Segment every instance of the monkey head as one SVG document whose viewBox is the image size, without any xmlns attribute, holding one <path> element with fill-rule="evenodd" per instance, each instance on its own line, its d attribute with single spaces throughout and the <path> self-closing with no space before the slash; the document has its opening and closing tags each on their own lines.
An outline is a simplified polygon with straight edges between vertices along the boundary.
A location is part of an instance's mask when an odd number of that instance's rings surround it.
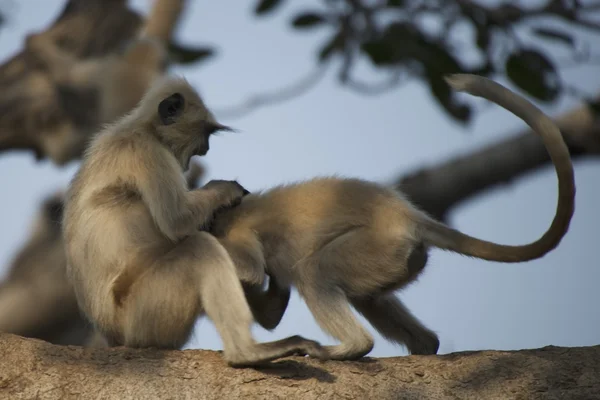
<svg viewBox="0 0 600 400">
<path fill-rule="evenodd" d="M 162 78 L 147 91 L 140 103 L 138 110 L 139 116 L 147 116 L 145 122 L 150 130 L 175 156 L 184 170 L 186 169 L 192 156 L 197 155 L 203 156 L 209 151 L 209 139 L 211 135 L 219 131 L 232 131 L 230 127 L 218 123 L 197 92 L 185 79 L 177 77 Z"/>
</svg>

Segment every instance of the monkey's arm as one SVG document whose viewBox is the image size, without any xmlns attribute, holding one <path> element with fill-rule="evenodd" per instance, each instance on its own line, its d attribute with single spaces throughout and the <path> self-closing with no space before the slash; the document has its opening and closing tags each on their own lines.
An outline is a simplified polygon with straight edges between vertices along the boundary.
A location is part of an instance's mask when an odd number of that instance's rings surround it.
<svg viewBox="0 0 600 400">
<path fill-rule="evenodd" d="M 287 307 L 290 296 L 290 287 L 281 287 L 274 277 L 270 275 L 268 290 L 264 291 L 263 286 L 265 275 L 266 264 L 261 243 L 256 236 L 247 231 L 233 231 L 228 234 L 226 238 L 217 238 L 227 251 L 235 265 L 238 278 L 241 282 L 248 303 L 255 319 L 262 327 L 268 330 L 274 329 L 280 322 Z"/>
<path fill-rule="evenodd" d="M 29 49 L 38 61 L 42 62 L 52 78 L 61 83 L 68 84 L 82 88 L 86 87 L 90 87 L 94 85 L 102 69 L 106 67 L 105 63 L 98 59 L 91 60 L 79 60 L 69 53 L 63 50 L 51 39 L 41 34 L 33 34 L 26 37 L 26 48 Z"/>
<path fill-rule="evenodd" d="M 159 228 L 166 237 L 175 242 L 191 234 L 197 230 L 197 225 L 209 222 L 217 209 L 224 206 L 228 206 L 242 199 L 244 189 L 237 183 L 223 181 L 217 184 L 207 185 L 203 188 L 187 191 L 186 184 L 176 163 L 161 153 L 161 149 L 148 149 L 143 161 L 146 165 L 138 185 L 138 189 L 154 220 Z"/>
<path fill-rule="evenodd" d="M 97 85 L 98 76 L 101 74 L 103 69 L 108 68 L 108 63 L 101 60 L 84 60 L 73 64 L 69 71 L 68 76 L 66 76 L 66 81 L 72 85 L 81 88 L 90 88 Z"/>
<path fill-rule="evenodd" d="M 197 188 L 186 192 L 187 198 L 195 211 L 194 217 L 195 227 L 203 227 L 210 226 L 210 224 L 219 210 L 231 208 L 239 204 L 248 191 L 235 181 L 228 181 L 214 180 L 209 182 L 201 188 Z"/>
</svg>

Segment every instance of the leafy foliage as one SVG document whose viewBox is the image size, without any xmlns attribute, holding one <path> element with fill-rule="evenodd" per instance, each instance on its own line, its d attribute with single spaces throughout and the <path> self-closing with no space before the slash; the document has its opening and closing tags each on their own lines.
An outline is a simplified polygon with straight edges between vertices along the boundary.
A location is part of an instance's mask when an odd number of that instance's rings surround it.
<svg viewBox="0 0 600 400">
<path fill-rule="evenodd" d="M 292 24 L 294 28 L 300 29 L 304 29 L 314 27 L 325 22 L 326 20 L 323 15 L 316 12 L 304 12 L 299 14 L 292 20 Z"/>
<path fill-rule="evenodd" d="M 323 46 L 319 50 L 319 54 L 318 56 L 319 62 L 323 62 L 327 60 L 333 54 L 342 50 L 344 46 L 344 36 L 339 33 L 335 33 L 329 40 L 325 42 Z"/>
<path fill-rule="evenodd" d="M 365 85 L 351 85 L 354 81 L 352 74 L 356 61 L 362 58 L 367 59 L 377 70 L 402 72 L 406 76 L 421 80 L 427 86 L 434 100 L 457 122 L 468 122 L 471 115 L 470 107 L 457 101 L 443 78 L 446 74 L 458 72 L 471 73 L 493 77 L 503 73 L 516 86 L 539 101 L 550 103 L 558 100 L 568 86 L 561 79 L 558 64 L 549 53 L 541 49 L 541 44 L 556 44 L 567 46 L 575 51 L 578 40 L 575 34 L 551 25 L 529 27 L 533 43 L 524 44 L 514 28 L 520 26 L 537 17 L 551 17 L 574 26 L 584 26 L 600 32 L 600 26 L 589 22 L 593 11 L 599 4 L 585 5 L 581 2 L 567 2 L 551 0 L 526 8 L 507 2 L 494 6 L 480 0 L 383 0 L 377 1 L 355 0 L 322 0 L 322 9 L 296 11 L 291 17 L 291 24 L 298 31 L 321 27 L 328 27 L 333 32 L 317 46 L 316 56 L 319 64 L 341 59 L 339 78 L 342 84 L 352 88 Z M 467 44 L 481 56 L 479 61 L 464 63 L 456 51 L 465 50 L 464 35 L 459 44 L 453 34 L 455 27 L 466 22 L 471 25 L 474 33 Z M 260 0 L 255 7 L 256 13 L 273 12 L 282 1 Z M 437 30 L 427 28 L 422 22 L 424 17 L 436 19 Z M 545 42 L 537 45 L 534 40 Z"/>
<path fill-rule="evenodd" d="M 572 35 L 566 33 L 554 28 L 539 27 L 532 28 L 533 33 L 543 38 L 552 40 L 557 41 L 570 46 L 574 46 L 575 40 Z"/>
<path fill-rule="evenodd" d="M 169 55 L 172 61 L 179 64 L 188 64 L 195 63 L 200 61 L 204 61 L 211 57 L 215 54 L 215 50 L 211 47 L 197 47 L 187 46 L 180 44 L 176 43 L 172 41 L 169 45 L 168 48 Z"/>
<path fill-rule="evenodd" d="M 281 0 L 260 0 L 256 6 L 254 10 L 254 13 L 259 16 L 262 15 L 270 13 L 275 10 L 278 6 L 280 6 L 283 1 Z"/>
<path fill-rule="evenodd" d="M 508 78 L 516 85 L 532 96 L 542 101 L 549 102 L 554 101 L 560 93 L 560 84 L 558 74 L 552 62 L 544 54 L 532 49 L 522 49 L 514 53 L 510 54 L 506 61 L 506 73 Z"/>
</svg>

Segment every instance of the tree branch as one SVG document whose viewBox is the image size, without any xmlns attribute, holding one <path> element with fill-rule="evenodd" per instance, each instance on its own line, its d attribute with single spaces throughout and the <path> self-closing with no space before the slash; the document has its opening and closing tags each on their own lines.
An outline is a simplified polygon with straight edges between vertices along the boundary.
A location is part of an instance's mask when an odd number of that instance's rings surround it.
<svg viewBox="0 0 600 400">
<path fill-rule="evenodd" d="M 464 352 L 439 356 L 413 356 L 371 359 L 355 362 L 320 362 L 306 358 L 292 357 L 259 369 L 234 369 L 227 366 L 218 352 L 197 350 L 171 351 L 138 350 L 122 348 L 94 349 L 59 346 L 7 334 L 0 334 L 0 352 L 3 356 L 0 377 L 0 397 L 14 399 L 51 399 L 59 398 L 96 399 L 225 399 L 335 399 L 434 399 L 449 398 L 472 399 L 592 399 L 600 392 L 600 346 L 569 348 L 551 346 L 533 350 Z"/>
<path fill-rule="evenodd" d="M 501 142 L 493 144 L 467 156 L 461 156 L 430 168 L 424 168 L 399 178 L 395 183 L 410 199 L 433 216 L 443 221 L 450 210 L 458 204 L 498 184 L 506 184 L 524 174 L 550 164 L 550 158 L 539 136 L 527 129 Z M 598 120 L 589 106 L 585 105 L 568 112 L 556 120 L 570 149 L 573 159 L 585 155 L 600 155 L 600 128 Z"/>
<path fill-rule="evenodd" d="M 325 74 L 326 70 L 326 66 L 317 66 L 313 71 L 290 85 L 272 92 L 273 93 L 265 93 L 252 96 L 247 99 L 239 105 L 219 110 L 215 109 L 215 114 L 224 119 L 233 119 L 240 118 L 249 113 L 259 108 L 270 104 L 279 103 L 295 98 L 305 93 L 317 85 Z"/>
</svg>

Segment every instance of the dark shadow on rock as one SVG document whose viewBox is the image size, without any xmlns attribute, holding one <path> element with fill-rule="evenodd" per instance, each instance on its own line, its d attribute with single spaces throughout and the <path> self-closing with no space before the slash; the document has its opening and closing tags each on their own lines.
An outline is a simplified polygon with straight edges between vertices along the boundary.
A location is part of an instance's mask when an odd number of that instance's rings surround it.
<svg viewBox="0 0 600 400">
<path fill-rule="evenodd" d="M 166 350 L 148 349 L 137 349 L 121 347 L 105 348 L 85 348 L 78 346 L 47 345 L 45 342 L 40 342 L 40 346 L 37 347 L 38 359 L 48 365 L 59 366 L 62 364 L 67 364 L 72 365 L 79 362 L 82 366 L 90 367 L 104 373 L 115 374 L 123 376 L 134 376 L 143 373 L 155 373 L 162 370 L 166 358 L 169 358 L 170 351 Z"/>
<path fill-rule="evenodd" d="M 302 362 L 287 359 L 285 360 L 272 362 L 264 365 L 253 367 L 254 370 L 270 375 L 276 376 L 282 379 L 305 380 L 314 378 L 321 382 L 332 383 L 336 380 L 335 376 L 324 369 Z"/>
</svg>

